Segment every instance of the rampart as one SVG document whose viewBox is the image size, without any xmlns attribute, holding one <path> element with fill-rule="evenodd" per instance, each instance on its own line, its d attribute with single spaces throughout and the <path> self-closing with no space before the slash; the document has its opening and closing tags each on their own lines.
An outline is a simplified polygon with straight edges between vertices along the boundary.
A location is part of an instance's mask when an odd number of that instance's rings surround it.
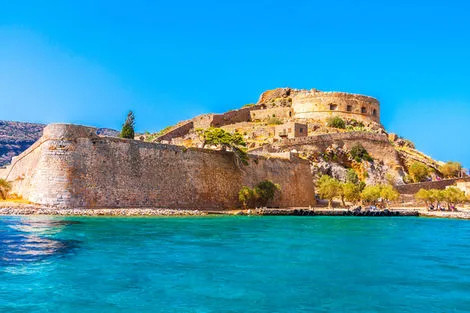
<svg viewBox="0 0 470 313">
<path fill-rule="evenodd" d="M 296 93 L 292 98 L 292 106 L 295 118 L 310 119 L 323 119 L 329 116 L 336 115 L 347 118 L 353 118 L 365 122 L 371 122 L 380 123 L 380 106 L 378 101 L 371 97 L 340 92 L 323 92 L 315 90 L 304 90 Z"/>
<path fill-rule="evenodd" d="M 287 118 L 292 118 L 293 115 L 291 107 L 274 107 L 276 108 L 271 108 L 256 110 L 252 110 L 250 113 L 252 122 L 253 121 L 259 120 L 261 121 L 268 120 L 271 118 L 278 118 L 282 119 Z"/>
<path fill-rule="evenodd" d="M 385 134 L 381 134 L 365 132 L 346 132 L 342 133 L 338 133 L 324 134 L 281 140 L 272 144 L 257 149 L 256 154 L 262 151 L 269 152 L 291 151 L 294 150 L 316 153 L 322 153 L 333 144 L 350 149 L 355 145 L 359 144 L 363 146 L 374 159 L 384 160 L 384 163 L 394 170 L 402 170 L 401 163 L 397 152 L 388 140 L 388 138 Z"/>
<path fill-rule="evenodd" d="M 194 124 L 193 121 L 188 121 L 180 125 L 178 125 L 169 131 L 167 132 L 155 139 L 155 141 L 159 142 L 164 141 L 169 141 L 174 138 L 181 137 L 186 135 L 194 128 Z"/>
<path fill-rule="evenodd" d="M 234 164 L 233 153 L 228 152 L 190 148 L 131 140 L 97 136 L 93 128 L 72 125 L 54 124 L 45 128 L 43 137 L 21 155 L 14 159 L 11 166 L 2 171 L 6 179 L 13 182 L 13 192 L 18 193 L 31 202 L 57 207 L 70 208 L 121 208 L 132 207 L 224 209 L 238 206 L 238 192 L 243 185 L 252 186 L 266 178 L 281 185 L 281 196 L 271 205 L 285 207 L 314 205 L 314 188 L 308 162 L 297 158 L 287 159 L 250 156 L 249 165 L 239 168 Z"/>
<path fill-rule="evenodd" d="M 463 178 L 458 178 L 448 179 L 437 181 L 431 181 L 419 183 L 409 184 L 396 186 L 397 190 L 402 194 L 415 194 L 421 189 L 427 189 L 425 190 L 434 189 L 442 190 L 449 186 L 452 186 L 459 182 L 470 182 L 470 177 Z"/>
</svg>

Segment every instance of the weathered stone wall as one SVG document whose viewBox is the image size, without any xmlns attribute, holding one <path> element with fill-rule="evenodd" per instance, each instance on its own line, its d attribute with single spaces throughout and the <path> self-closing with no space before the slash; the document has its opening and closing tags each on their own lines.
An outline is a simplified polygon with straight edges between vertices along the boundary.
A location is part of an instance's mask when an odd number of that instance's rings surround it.
<svg viewBox="0 0 470 313">
<path fill-rule="evenodd" d="M 295 118 L 322 119 L 332 115 L 336 115 L 348 118 L 352 118 L 366 122 L 369 121 L 380 123 L 380 109 L 379 102 L 375 99 L 371 97 L 353 94 L 338 92 L 323 92 L 312 90 L 310 91 L 302 91 L 295 94 L 292 98 L 292 106 Z"/>
<path fill-rule="evenodd" d="M 155 139 L 155 142 L 167 141 L 171 141 L 174 138 L 182 137 L 188 134 L 194 127 L 193 121 L 189 121 L 176 127 L 175 127 L 163 135 Z"/>
<path fill-rule="evenodd" d="M 93 133 L 93 129 L 79 126 L 58 124 L 48 126 L 44 132 L 44 136 L 32 147 L 16 159 L 8 170 L 7 179 L 13 181 L 13 192 L 20 194 L 26 199 L 36 203 L 60 207 L 92 208 L 105 207 L 146 207 L 220 209 L 229 208 L 238 206 L 238 192 L 243 185 L 252 186 L 266 178 L 281 185 L 282 190 L 281 197 L 272 205 L 285 207 L 294 206 L 308 206 L 314 204 L 314 188 L 308 162 L 298 159 L 290 160 L 252 156 L 248 165 L 240 169 L 235 166 L 232 153 L 211 150 L 195 149 L 123 139 L 99 137 Z"/>
<path fill-rule="evenodd" d="M 329 147 L 334 144 L 349 150 L 355 145 L 361 144 L 374 159 L 383 160 L 388 167 L 396 171 L 402 171 L 401 163 L 397 152 L 388 140 L 386 134 L 380 134 L 364 132 L 346 132 L 342 133 L 324 134 L 290 139 L 286 139 L 275 142 L 271 145 L 265 146 L 259 149 L 268 152 L 290 151 L 295 150 L 310 153 L 323 153 Z"/>
<path fill-rule="evenodd" d="M 200 115 L 192 119 L 194 128 L 197 129 L 202 128 L 200 129 L 205 129 L 211 127 L 214 117 L 215 114 L 203 114 L 205 115 Z"/>
<path fill-rule="evenodd" d="M 264 121 L 274 117 L 282 119 L 287 118 L 292 118 L 293 114 L 293 111 L 291 107 L 279 107 L 275 108 L 270 108 L 258 110 L 253 110 L 250 112 L 252 121 L 261 120 L 259 121 Z"/>
<path fill-rule="evenodd" d="M 217 114 L 213 116 L 213 121 L 211 126 L 216 127 L 220 127 L 226 125 L 238 123 L 251 121 L 250 111 L 257 110 L 262 106 L 250 106 L 235 110 L 229 111 L 225 113 L 221 114 Z"/>
<path fill-rule="evenodd" d="M 449 186 L 452 186 L 459 182 L 470 182 L 470 176 L 465 178 L 460 178 L 448 179 L 437 181 L 432 181 L 419 183 L 409 184 L 397 186 L 397 190 L 402 194 L 413 194 L 417 193 L 421 189 L 427 189 L 425 190 L 433 189 L 437 189 L 442 190 Z"/>
<path fill-rule="evenodd" d="M 308 135 L 308 127 L 306 124 L 302 124 L 293 122 L 289 122 L 275 127 L 275 136 L 278 138 L 283 137 L 290 138 L 307 137 Z"/>
</svg>

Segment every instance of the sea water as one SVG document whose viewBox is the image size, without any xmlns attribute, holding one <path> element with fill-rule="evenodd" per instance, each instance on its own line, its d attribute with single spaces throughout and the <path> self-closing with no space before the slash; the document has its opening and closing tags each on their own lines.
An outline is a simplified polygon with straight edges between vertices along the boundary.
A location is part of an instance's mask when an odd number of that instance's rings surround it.
<svg viewBox="0 0 470 313">
<path fill-rule="evenodd" d="M 119 218 L 0 217 L 0 312 L 470 312 L 470 221 L 419 218 L 411 217 L 394 218 L 322 217 L 229 217 Z"/>
</svg>

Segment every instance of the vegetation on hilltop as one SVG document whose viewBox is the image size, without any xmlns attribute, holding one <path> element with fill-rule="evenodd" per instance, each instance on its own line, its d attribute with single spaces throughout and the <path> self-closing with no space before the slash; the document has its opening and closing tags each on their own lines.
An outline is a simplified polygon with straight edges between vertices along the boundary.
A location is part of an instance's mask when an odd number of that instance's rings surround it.
<svg viewBox="0 0 470 313">
<path fill-rule="evenodd" d="M 462 163 L 449 161 L 445 164 L 440 166 L 439 169 L 439 170 L 443 175 L 446 178 L 451 178 L 458 177 L 462 169 L 462 165 L 460 164 Z"/>
<path fill-rule="evenodd" d="M 327 119 L 327 126 L 330 127 L 341 129 L 345 129 L 346 128 L 346 124 L 344 120 L 341 118 L 337 116 L 332 116 Z"/>
<path fill-rule="evenodd" d="M 429 167 L 422 163 L 417 161 L 415 161 L 410 165 L 408 169 L 409 177 L 410 178 L 412 182 L 416 183 L 425 181 L 428 177 L 431 171 Z"/>
</svg>

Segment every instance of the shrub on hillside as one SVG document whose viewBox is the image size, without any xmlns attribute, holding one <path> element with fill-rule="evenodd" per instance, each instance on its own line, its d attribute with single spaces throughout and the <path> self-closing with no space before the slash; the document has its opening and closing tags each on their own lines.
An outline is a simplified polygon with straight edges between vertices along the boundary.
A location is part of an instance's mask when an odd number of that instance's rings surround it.
<svg viewBox="0 0 470 313">
<path fill-rule="evenodd" d="M 428 177 L 430 170 L 426 165 L 420 162 L 416 161 L 408 168 L 409 175 L 412 181 L 412 182 L 416 183 L 425 181 Z"/>
<path fill-rule="evenodd" d="M 462 167 L 461 163 L 457 162 L 451 162 L 451 161 L 439 167 L 439 171 L 443 174 L 445 178 L 451 178 L 458 177 L 462 169 Z"/>
<path fill-rule="evenodd" d="M 346 124 L 344 120 L 337 116 L 332 116 L 327 119 L 327 126 L 330 127 L 341 129 L 345 129 L 346 128 Z"/>
<path fill-rule="evenodd" d="M 357 162 L 362 162 L 363 160 L 366 161 L 371 162 L 374 160 L 373 159 L 369 154 L 365 148 L 360 144 L 357 144 L 351 148 L 350 153 L 351 158 Z"/>
<path fill-rule="evenodd" d="M 281 119 L 275 117 L 272 117 L 268 119 L 267 122 L 268 125 L 280 125 L 284 123 L 280 120 Z"/>
</svg>

